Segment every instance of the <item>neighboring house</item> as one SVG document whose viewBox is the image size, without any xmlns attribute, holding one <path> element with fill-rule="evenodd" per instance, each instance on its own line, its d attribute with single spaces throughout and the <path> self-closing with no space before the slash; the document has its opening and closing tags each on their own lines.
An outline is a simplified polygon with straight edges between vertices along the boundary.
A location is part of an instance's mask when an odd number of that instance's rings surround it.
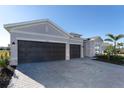
<svg viewBox="0 0 124 93">
<path fill-rule="evenodd" d="M 73 33 L 67 33 L 61 28 L 57 25 L 51 21 L 47 19 L 43 19 L 45 20 L 37 20 L 24 22 L 8 24 L 4 25 L 4 28 L 10 33 L 11 41 L 11 60 L 10 65 L 17 65 L 21 63 L 34 62 L 52 61 L 57 60 L 69 60 L 73 58 L 83 58 L 83 39 L 80 37 L 81 35 Z"/>
<path fill-rule="evenodd" d="M 121 54 L 124 54 L 124 48 L 121 48 L 120 51 Z"/>
<path fill-rule="evenodd" d="M 83 43 L 84 47 L 84 56 L 87 57 L 92 57 L 96 55 L 96 54 L 100 54 L 103 53 L 104 49 L 103 51 L 103 41 L 101 37 L 97 36 L 96 37 L 86 38 L 84 41 L 84 45 Z"/>
</svg>

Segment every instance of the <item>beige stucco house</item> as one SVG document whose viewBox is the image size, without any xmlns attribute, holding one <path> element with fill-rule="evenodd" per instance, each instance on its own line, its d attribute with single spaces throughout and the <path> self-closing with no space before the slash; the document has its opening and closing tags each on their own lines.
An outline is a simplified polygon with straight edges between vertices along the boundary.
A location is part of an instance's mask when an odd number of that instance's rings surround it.
<svg viewBox="0 0 124 93">
<path fill-rule="evenodd" d="M 10 41 L 11 51 L 11 60 L 10 65 L 17 65 L 21 63 L 32 62 L 41 62 L 45 61 L 64 60 L 69 60 L 75 58 L 83 58 L 83 39 L 80 37 L 81 35 L 73 33 L 70 33 L 70 34 L 66 32 L 60 27 L 49 19 L 45 19 L 41 20 L 36 20 L 24 22 L 8 24 L 5 24 L 4 27 L 10 34 L 11 42 Z"/>
</svg>

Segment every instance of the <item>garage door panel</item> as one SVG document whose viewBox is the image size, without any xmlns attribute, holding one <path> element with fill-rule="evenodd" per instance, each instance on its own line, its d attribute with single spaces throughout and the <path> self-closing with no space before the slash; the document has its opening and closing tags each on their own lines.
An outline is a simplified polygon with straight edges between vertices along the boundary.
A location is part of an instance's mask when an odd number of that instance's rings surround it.
<svg viewBox="0 0 124 93">
<path fill-rule="evenodd" d="M 81 45 L 80 47 L 80 45 L 70 44 L 70 58 L 80 58 Z"/>
<path fill-rule="evenodd" d="M 19 63 L 32 62 L 38 62 L 47 61 L 60 60 L 64 60 L 65 58 L 65 44 L 59 43 L 55 43 L 41 42 L 31 41 L 27 41 L 19 40 L 18 43 L 18 61 Z"/>
</svg>

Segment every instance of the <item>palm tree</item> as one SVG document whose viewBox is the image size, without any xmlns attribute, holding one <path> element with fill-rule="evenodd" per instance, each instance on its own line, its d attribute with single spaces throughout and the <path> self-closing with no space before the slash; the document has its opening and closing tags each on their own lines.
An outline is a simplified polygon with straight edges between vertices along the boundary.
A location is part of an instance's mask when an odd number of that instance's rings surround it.
<svg viewBox="0 0 124 93">
<path fill-rule="evenodd" d="M 116 35 L 110 34 L 105 35 L 109 37 L 104 40 L 106 41 L 113 42 L 114 46 L 114 54 L 116 54 L 116 50 L 117 42 L 119 39 L 124 38 L 124 35 L 122 34 Z"/>
<path fill-rule="evenodd" d="M 117 45 L 119 48 L 120 49 L 123 47 L 124 43 L 120 42 L 121 43 L 117 43 Z"/>
</svg>

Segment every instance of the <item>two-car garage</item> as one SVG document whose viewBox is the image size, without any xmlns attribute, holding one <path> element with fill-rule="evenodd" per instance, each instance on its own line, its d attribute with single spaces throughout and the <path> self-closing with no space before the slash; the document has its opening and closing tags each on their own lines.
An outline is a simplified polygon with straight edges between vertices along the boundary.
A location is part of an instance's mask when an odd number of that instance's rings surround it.
<svg viewBox="0 0 124 93">
<path fill-rule="evenodd" d="M 50 61 L 61 60 L 65 60 L 66 51 L 65 44 L 63 43 L 56 43 L 46 42 L 30 41 L 18 40 L 18 62 L 20 63 L 35 62 L 41 62 Z M 70 58 L 80 58 L 80 45 L 78 45 L 70 44 Z"/>
</svg>

